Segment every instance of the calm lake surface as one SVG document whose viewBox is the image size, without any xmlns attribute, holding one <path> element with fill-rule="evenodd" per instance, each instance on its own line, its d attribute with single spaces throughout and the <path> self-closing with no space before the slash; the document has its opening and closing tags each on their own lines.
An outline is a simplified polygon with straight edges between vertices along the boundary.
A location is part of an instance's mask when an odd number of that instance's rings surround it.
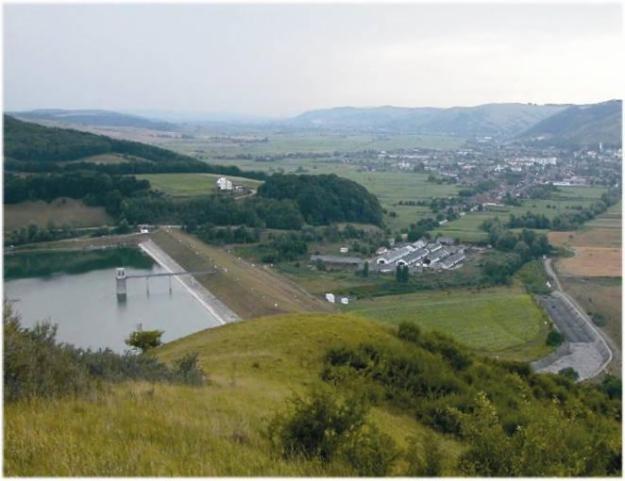
<svg viewBox="0 0 625 481">
<path fill-rule="evenodd" d="M 107 347 L 119 352 L 128 349 L 123 340 L 140 325 L 145 330 L 158 329 L 164 331 L 162 341 L 167 342 L 213 326 L 207 312 L 195 298 L 174 278 L 171 282 L 171 294 L 167 276 L 149 279 L 149 294 L 146 293 L 146 279 L 129 279 L 127 286 L 127 299 L 125 303 L 119 303 L 116 296 L 115 267 L 126 266 L 128 274 L 158 272 L 166 271 L 138 250 L 125 248 L 85 252 L 33 254 L 24 254 L 5 256 L 4 279 L 4 291 L 5 299 L 11 300 L 15 311 L 20 315 L 23 326 L 31 327 L 40 321 L 49 321 L 58 325 L 57 339 L 84 348 L 98 349 Z"/>
</svg>

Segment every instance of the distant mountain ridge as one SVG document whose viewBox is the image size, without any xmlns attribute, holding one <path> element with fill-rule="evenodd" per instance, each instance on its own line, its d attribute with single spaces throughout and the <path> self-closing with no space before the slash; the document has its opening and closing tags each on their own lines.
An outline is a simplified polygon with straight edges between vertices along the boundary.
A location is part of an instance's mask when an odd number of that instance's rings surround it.
<svg viewBox="0 0 625 481">
<path fill-rule="evenodd" d="M 558 113 L 539 122 L 520 135 L 520 139 L 546 145 L 573 145 L 578 146 L 595 145 L 600 142 L 607 146 L 622 146 L 622 100 L 611 100 L 602 103 L 585 105 L 574 105 Z"/>
<path fill-rule="evenodd" d="M 7 112 L 12 116 L 19 119 L 38 122 L 51 122 L 72 125 L 85 125 L 103 127 L 127 127 L 142 128 L 154 130 L 169 131 L 176 130 L 176 124 L 160 120 L 154 120 L 140 116 L 105 110 L 90 110 L 82 109 L 76 110 L 54 109 L 39 109 L 35 110 L 18 112 Z"/>
<path fill-rule="evenodd" d="M 376 107 L 338 107 L 308 111 L 294 117 L 282 120 L 246 120 L 239 118 L 229 120 L 201 120 L 181 117 L 177 120 L 171 116 L 166 119 L 157 120 L 139 116 L 102 110 L 72 110 L 52 109 L 13 113 L 13 117 L 33 122 L 79 128 L 83 126 L 106 127 L 133 127 L 155 130 L 184 132 L 185 126 L 201 126 L 236 132 L 247 128 L 266 130 L 278 129 L 293 130 L 308 130 L 389 134 L 439 135 L 466 138 L 489 137 L 499 141 L 514 141 L 529 142 L 547 146 L 579 146 L 596 144 L 601 142 L 606 145 L 621 145 L 622 103 L 619 99 L 587 105 L 555 104 L 492 103 L 470 107 L 453 107 L 449 108 L 380 106 Z"/>
<path fill-rule="evenodd" d="M 502 103 L 498 104 L 486 104 L 473 107 L 460 107 L 444 108 L 422 107 L 413 108 L 388 106 L 368 108 L 340 107 L 306 112 L 288 121 L 289 125 L 321 129 L 362 130 L 458 136 L 463 137 L 490 136 L 500 138 L 511 137 L 519 134 L 539 122 L 567 108 L 569 105 L 544 105 L 513 103 Z"/>
</svg>

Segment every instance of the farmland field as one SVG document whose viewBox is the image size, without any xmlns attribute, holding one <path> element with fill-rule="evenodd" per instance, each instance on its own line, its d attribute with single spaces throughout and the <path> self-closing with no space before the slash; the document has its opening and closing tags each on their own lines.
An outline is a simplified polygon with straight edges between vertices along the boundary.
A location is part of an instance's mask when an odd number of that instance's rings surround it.
<svg viewBox="0 0 625 481">
<path fill-rule="evenodd" d="M 505 205 L 488 208 L 481 212 L 472 212 L 461 218 L 448 223 L 434 231 L 441 235 L 447 235 L 463 241 L 472 242 L 486 240 L 487 236 L 485 232 L 480 229 L 480 225 L 487 219 L 498 217 L 503 221 L 507 221 L 511 214 L 519 216 L 529 212 L 544 215 L 551 220 L 557 215 L 569 212 L 576 207 L 588 207 L 599 199 L 606 189 L 602 187 L 583 187 L 574 186 L 570 187 L 559 187 L 559 191 L 555 192 L 550 199 L 527 199 L 522 201 L 520 206 L 513 206 Z"/>
<path fill-rule="evenodd" d="M 547 327 L 547 318 L 531 297 L 518 287 L 511 288 L 504 287 L 480 290 L 464 290 L 434 291 L 396 296 L 389 296 L 357 301 L 350 305 L 346 309 L 359 315 L 386 323 L 396 324 L 405 321 L 414 322 L 427 331 L 435 330 L 453 337 L 457 340 L 473 349 L 513 359 L 528 360 L 539 357 L 548 351 L 544 343 Z"/>
<path fill-rule="evenodd" d="M 558 259 L 556 265 L 564 289 L 572 295 L 608 335 L 620 346 L 622 331 L 621 315 L 622 311 L 621 287 L 622 283 L 621 258 L 622 247 L 621 234 L 621 204 L 618 203 L 599 216 L 584 225 L 582 229 L 571 232 L 550 232 L 549 239 L 554 245 L 563 246 L 573 251 L 575 256 Z"/>
<path fill-rule="evenodd" d="M 432 215 L 431 210 L 425 206 L 418 206 L 396 205 L 401 201 L 428 201 L 433 198 L 455 196 L 459 189 L 455 184 L 440 184 L 428 181 L 428 174 L 415 172 L 381 171 L 370 172 L 361 170 L 358 165 L 334 162 L 307 161 L 291 159 L 287 161 L 270 163 L 275 167 L 279 166 L 287 172 L 293 172 L 313 174 L 334 174 L 355 181 L 377 196 L 382 206 L 390 211 L 396 211 L 396 217 L 387 216 L 385 220 L 390 227 L 397 229 L 408 226 L 420 219 Z M 243 165 L 236 163 L 242 168 L 262 170 L 259 163 L 255 162 L 250 165 Z"/>
<path fill-rule="evenodd" d="M 33 224 L 43 228 L 47 227 L 52 221 L 57 228 L 66 225 L 73 227 L 88 227 L 104 225 L 110 225 L 114 223 L 103 207 L 94 207 L 85 205 L 82 201 L 64 198 L 59 198 L 50 203 L 42 201 L 29 201 L 16 204 L 4 204 L 4 230 L 9 231 Z"/>
<path fill-rule="evenodd" d="M 222 176 L 217 174 L 195 173 L 176 173 L 172 174 L 151 174 L 137 175 L 136 178 L 148 180 L 151 184 L 152 188 L 173 196 L 179 197 L 203 195 L 209 194 L 216 191 L 216 180 Z M 225 176 L 229 179 L 236 185 L 242 185 L 251 189 L 256 189 L 262 182 L 251 179 L 231 176 Z"/>
<path fill-rule="evenodd" d="M 259 155 L 272 153 L 276 154 L 294 152 L 324 153 L 358 151 L 373 149 L 378 150 L 404 148 L 455 148 L 464 144 L 464 138 L 448 136 L 422 135 L 333 134 L 329 133 L 262 133 L 254 135 L 238 136 L 215 136 L 209 133 L 203 133 L 190 139 L 151 139 L 163 147 L 184 153 L 203 157 L 209 159 L 216 156 L 223 155 L 253 154 Z"/>
<path fill-rule="evenodd" d="M 620 203 L 585 225 L 582 229 L 572 232 L 553 232 L 549 234 L 550 243 L 566 247 L 574 251 L 575 256 L 559 260 L 558 267 L 561 274 L 567 276 L 594 277 L 621 277 L 621 230 Z"/>
<path fill-rule="evenodd" d="M 559 262 L 559 270 L 562 275 L 569 276 L 600 277 L 621 277 L 621 248 L 615 248 L 596 247 L 582 246 L 577 246 L 573 248 L 575 253 L 573 257 L 561 259 Z"/>
<path fill-rule="evenodd" d="M 440 184 L 428 181 L 428 174 L 415 172 L 381 171 L 369 172 L 363 170 L 356 164 L 322 161 L 315 159 L 286 159 L 278 162 L 256 162 L 251 160 L 223 163 L 227 165 L 236 165 L 245 170 L 261 170 L 271 172 L 283 171 L 287 173 L 326 174 L 333 174 L 350 179 L 362 185 L 379 198 L 382 206 L 390 211 L 396 211 L 396 217 L 386 216 L 385 220 L 390 227 L 396 229 L 406 227 L 420 219 L 432 215 L 428 206 L 415 206 L 397 205 L 399 201 L 427 201 L 436 197 L 446 197 L 456 195 L 459 189 L 455 184 Z M 144 179 L 150 176 L 139 176 Z"/>
</svg>

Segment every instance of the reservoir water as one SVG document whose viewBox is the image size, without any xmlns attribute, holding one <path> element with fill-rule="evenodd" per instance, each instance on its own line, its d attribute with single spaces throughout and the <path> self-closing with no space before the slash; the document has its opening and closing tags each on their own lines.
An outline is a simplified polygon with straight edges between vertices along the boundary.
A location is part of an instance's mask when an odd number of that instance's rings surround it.
<svg viewBox="0 0 625 481">
<path fill-rule="evenodd" d="M 129 274 L 166 271 L 137 249 L 122 248 L 99 251 L 25 254 L 4 256 L 4 295 L 19 315 L 23 326 L 30 327 L 41 321 L 48 321 L 58 325 L 57 339 L 83 348 L 98 349 L 108 347 L 120 353 L 128 348 L 124 342 L 130 333 L 140 327 L 144 330 L 163 330 L 162 342 L 167 342 L 207 328 L 215 326 L 205 309 L 175 278 L 171 278 L 171 293 L 169 277 L 158 277 L 149 279 L 149 294 L 145 279 L 129 279 L 127 285 L 127 300 L 121 304 L 117 299 L 115 284 L 115 267 L 125 266 Z"/>
</svg>

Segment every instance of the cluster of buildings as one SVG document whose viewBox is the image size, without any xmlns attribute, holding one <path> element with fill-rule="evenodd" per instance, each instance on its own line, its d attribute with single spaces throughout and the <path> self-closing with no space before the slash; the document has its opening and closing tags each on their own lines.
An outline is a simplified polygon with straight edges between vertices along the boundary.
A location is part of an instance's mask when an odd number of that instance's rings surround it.
<svg viewBox="0 0 625 481">
<path fill-rule="evenodd" d="M 445 237 L 440 237 L 434 242 L 428 242 L 422 238 L 415 242 L 395 247 L 391 249 L 382 248 L 378 251 L 378 255 L 375 259 L 375 265 L 378 271 L 383 272 L 394 272 L 398 266 L 406 266 L 410 268 L 424 268 L 451 269 L 461 265 L 466 258 L 465 249 L 463 246 L 455 246 L 453 239 Z"/>
</svg>

